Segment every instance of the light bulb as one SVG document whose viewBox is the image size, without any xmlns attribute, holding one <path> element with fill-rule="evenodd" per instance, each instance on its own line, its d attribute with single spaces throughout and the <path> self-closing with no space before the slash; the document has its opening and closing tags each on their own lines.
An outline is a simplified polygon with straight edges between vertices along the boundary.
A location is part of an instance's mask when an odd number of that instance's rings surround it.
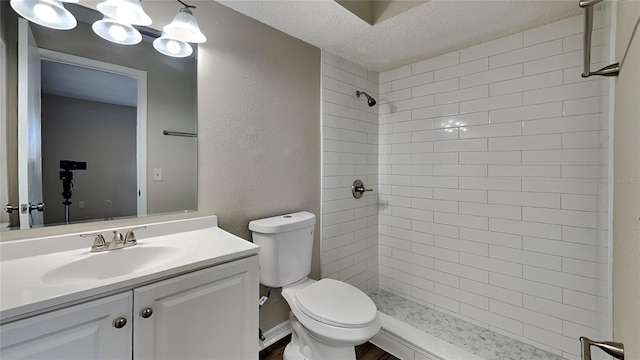
<svg viewBox="0 0 640 360">
<path fill-rule="evenodd" d="M 193 53 L 192 47 L 186 42 L 177 39 L 173 39 L 168 37 L 163 33 L 161 37 L 154 40 L 153 43 L 154 48 L 161 53 L 168 56 L 179 58 L 187 57 Z"/>
<path fill-rule="evenodd" d="M 101 20 L 96 21 L 92 26 L 93 31 L 99 36 L 104 39 L 112 42 L 124 45 L 133 45 L 139 43 L 142 39 L 141 33 L 132 26 L 126 23 L 119 22 L 119 21 L 106 16 Z"/>
<path fill-rule="evenodd" d="M 48 4 L 43 3 L 39 3 L 35 5 L 33 10 L 36 17 L 41 20 L 48 22 L 52 22 L 56 21 L 57 17 L 56 11 Z"/>
<path fill-rule="evenodd" d="M 112 24 L 109 28 L 109 34 L 115 39 L 119 41 L 124 41 L 127 37 L 127 33 L 126 29 L 122 26 L 118 24 Z"/>
<path fill-rule="evenodd" d="M 167 50 L 171 53 L 173 54 L 177 54 L 179 53 L 181 49 L 180 45 L 177 41 L 173 40 L 169 40 L 166 45 Z"/>
</svg>

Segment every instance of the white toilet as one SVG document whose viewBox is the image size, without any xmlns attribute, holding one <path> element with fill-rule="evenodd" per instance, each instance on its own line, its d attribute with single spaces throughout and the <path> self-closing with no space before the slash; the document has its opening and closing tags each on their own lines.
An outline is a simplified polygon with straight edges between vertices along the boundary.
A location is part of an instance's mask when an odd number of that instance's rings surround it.
<svg viewBox="0 0 640 360">
<path fill-rule="evenodd" d="M 331 279 L 324 279 L 317 281 L 306 278 L 310 274 L 315 215 L 306 211 L 291 214 L 251 221 L 248 228 L 252 231 L 253 242 L 260 246 L 259 258 L 260 268 L 260 283 L 268 287 L 277 288 L 282 287 L 282 294 L 291 308 L 290 321 L 293 332 L 291 341 L 285 349 L 284 360 L 330 360 L 355 359 L 355 346 L 368 341 L 379 331 L 381 325 L 376 306 L 370 298 L 360 290 L 346 283 Z"/>
</svg>

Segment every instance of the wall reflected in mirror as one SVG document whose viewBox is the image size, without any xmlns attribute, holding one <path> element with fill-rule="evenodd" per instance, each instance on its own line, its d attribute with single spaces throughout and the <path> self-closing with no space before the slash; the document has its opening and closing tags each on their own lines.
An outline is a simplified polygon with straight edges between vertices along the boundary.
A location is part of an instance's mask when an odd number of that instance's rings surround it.
<svg viewBox="0 0 640 360">
<path fill-rule="evenodd" d="M 41 155 L 41 179 L 44 226 L 197 210 L 197 137 L 169 136 L 163 134 L 164 130 L 197 134 L 197 50 L 186 58 L 173 58 L 158 53 L 151 44 L 159 32 L 142 27 L 143 42 L 130 46 L 116 44 L 103 40 L 92 31 L 91 24 L 102 17 L 98 12 L 79 5 L 66 3 L 65 7 L 78 19 L 78 26 L 71 30 L 59 31 L 28 23 L 41 57 L 40 101 L 41 143 L 7 146 L 6 171 L 3 175 L 2 205 L 20 203 L 18 194 L 23 183 L 17 176 L 18 156 L 21 147 L 37 148 Z M 18 38 L 17 14 L 4 1 L 0 3 L 3 26 L 3 42 L 6 46 L 7 68 L 6 84 L 7 108 L 18 108 L 18 50 L 15 46 Z M 7 110 L 5 134 L 8 144 L 15 144 L 20 120 L 17 111 Z M 3 212 L 2 223 L 10 222 L 9 228 L 18 228 L 20 220 L 16 211 L 9 215 Z"/>
</svg>

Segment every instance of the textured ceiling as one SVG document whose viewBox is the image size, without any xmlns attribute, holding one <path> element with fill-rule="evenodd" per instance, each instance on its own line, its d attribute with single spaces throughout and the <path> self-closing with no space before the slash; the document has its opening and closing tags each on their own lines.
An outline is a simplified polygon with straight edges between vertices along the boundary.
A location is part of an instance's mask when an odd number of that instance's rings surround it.
<svg viewBox="0 0 640 360">
<path fill-rule="evenodd" d="M 306 42 L 379 72 L 384 71 L 522 31 L 582 13 L 577 0 L 507 0 L 501 1 L 479 0 L 432 0 L 373 26 L 359 18 L 332 0 L 215 0 L 220 3 L 239 12 Z"/>
</svg>

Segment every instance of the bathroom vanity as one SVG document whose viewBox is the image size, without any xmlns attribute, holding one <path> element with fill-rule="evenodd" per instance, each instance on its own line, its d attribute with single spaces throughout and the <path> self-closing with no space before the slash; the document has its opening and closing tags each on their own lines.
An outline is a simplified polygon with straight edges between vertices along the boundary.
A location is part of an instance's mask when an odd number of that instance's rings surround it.
<svg viewBox="0 0 640 360">
<path fill-rule="evenodd" d="M 77 234 L 46 238 L 0 243 L 0 292 L 0 358 L 5 359 L 23 358 L 144 359 L 194 358 L 255 359 L 258 355 L 257 329 L 258 325 L 258 247 L 218 228 L 216 216 L 150 225 L 137 233 L 137 245 L 121 249 L 90 253 L 92 238 L 81 237 Z M 112 228 L 101 232 L 107 236 Z"/>
</svg>

